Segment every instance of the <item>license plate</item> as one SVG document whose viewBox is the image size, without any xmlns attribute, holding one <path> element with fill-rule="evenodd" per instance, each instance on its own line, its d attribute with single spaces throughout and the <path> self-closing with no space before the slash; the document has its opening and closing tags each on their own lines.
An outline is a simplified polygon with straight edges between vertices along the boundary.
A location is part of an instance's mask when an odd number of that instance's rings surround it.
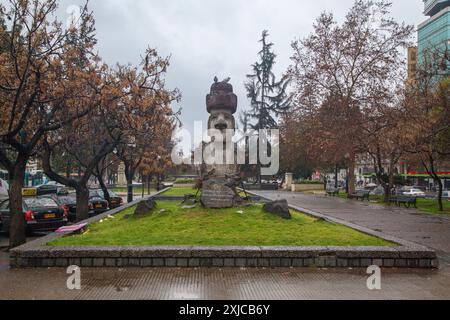
<svg viewBox="0 0 450 320">
<path fill-rule="evenodd" d="M 104 207 L 100 204 L 97 204 L 96 203 L 95 208 L 101 208 Z"/>
<path fill-rule="evenodd" d="M 44 217 L 44 219 L 52 219 L 56 218 L 56 214 L 50 213 L 49 214 L 45 214 Z"/>
</svg>

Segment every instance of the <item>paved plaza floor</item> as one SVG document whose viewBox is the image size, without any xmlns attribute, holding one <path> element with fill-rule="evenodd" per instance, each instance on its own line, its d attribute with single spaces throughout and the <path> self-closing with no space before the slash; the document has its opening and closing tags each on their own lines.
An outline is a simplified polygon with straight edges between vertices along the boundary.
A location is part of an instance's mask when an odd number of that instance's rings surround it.
<svg viewBox="0 0 450 320">
<path fill-rule="evenodd" d="M 66 270 L 62 268 L 11 270 L 8 265 L 9 256 L 5 249 L 0 249 L 0 299 L 178 299 L 220 300 L 285 299 L 289 300 L 312 299 L 450 299 L 450 217 L 429 215 L 413 210 L 385 207 L 378 205 L 318 196 L 277 192 L 261 192 L 265 196 L 273 199 L 286 198 L 291 204 L 332 216 L 394 236 L 422 244 L 437 250 L 442 263 L 438 270 L 389 269 L 382 272 L 382 289 L 377 291 L 368 290 L 366 284 L 368 276 L 363 269 L 182 269 L 81 269 L 81 290 L 68 290 L 66 286 L 67 277 Z M 0 238 L 0 246 L 6 241 Z"/>
</svg>

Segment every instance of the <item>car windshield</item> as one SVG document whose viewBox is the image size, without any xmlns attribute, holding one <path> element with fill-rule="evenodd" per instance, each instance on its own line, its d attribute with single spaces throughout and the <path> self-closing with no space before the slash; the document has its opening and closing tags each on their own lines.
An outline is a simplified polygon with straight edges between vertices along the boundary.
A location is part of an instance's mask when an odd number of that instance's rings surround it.
<svg viewBox="0 0 450 320">
<path fill-rule="evenodd" d="M 100 197 L 104 198 L 104 192 L 102 190 L 98 190 L 97 192 Z M 117 197 L 117 195 L 113 192 L 108 190 L 108 193 L 110 197 Z"/>
<path fill-rule="evenodd" d="M 89 197 L 99 197 L 102 195 L 100 195 L 98 190 L 90 190 L 89 193 Z"/>
<path fill-rule="evenodd" d="M 28 199 L 25 199 L 24 201 L 27 207 L 32 208 L 51 208 L 58 207 L 58 206 L 54 200 L 49 198 L 32 198 Z"/>
<path fill-rule="evenodd" d="M 75 204 L 76 202 L 76 197 L 70 196 L 62 196 L 64 197 L 59 197 L 59 199 L 60 203 L 65 204 Z"/>
</svg>

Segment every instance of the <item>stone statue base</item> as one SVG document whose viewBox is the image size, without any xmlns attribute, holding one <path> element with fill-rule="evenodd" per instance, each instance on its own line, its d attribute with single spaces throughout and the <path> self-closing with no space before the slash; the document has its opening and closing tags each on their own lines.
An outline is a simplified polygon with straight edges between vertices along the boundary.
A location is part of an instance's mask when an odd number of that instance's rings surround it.
<svg viewBox="0 0 450 320">
<path fill-rule="evenodd" d="M 225 178 L 221 178 L 215 177 L 203 182 L 201 202 L 204 207 L 212 209 L 229 208 L 235 207 L 240 204 L 242 200 L 239 196 L 234 188 L 227 186 L 229 180 Z"/>
</svg>

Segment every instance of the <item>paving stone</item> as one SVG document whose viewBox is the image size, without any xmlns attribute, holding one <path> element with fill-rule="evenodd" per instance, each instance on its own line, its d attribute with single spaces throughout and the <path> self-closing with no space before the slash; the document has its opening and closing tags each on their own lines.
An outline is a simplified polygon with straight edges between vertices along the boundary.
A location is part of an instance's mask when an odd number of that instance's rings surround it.
<svg viewBox="0 0 450 320">
<path fill-rule="evenodd" d="M 82 258 L 81 261 L 81 266 L 84 267 L 92 267 L 93 265 L 93 258 Z"/>
<path fill-rule="evenodd" d="M 235 266 L 238 267 L 245 267 L 247 266 L 246 259 L 244 258 L 237 258 L 235 262 Z"/>
<path fill-rule="evenodd" d="M 431 266 L 431 259 L 420 259 L 419 266 L 419 267 L 424 268 L 430 268 Z"/>
<path fill-rule="evenodd" d="M 304 263 L 304 267 L 314 267 L 315 265 L 315 259 L 309 258 L 305 258 L 307 259 L 303 259 Z"/>
<path fill-rule="evenodd" d="M 225 258 L 224 261 L 224 267 L 234 267 L 236 266 L 235 259 L 233 258 Z"/>
<path fill-rule="evenodd" d="M 55 267 L 56 265 L 56 263 L 55 259 L 45 258 L 46 259 L 42 259 L 42 266 L 45 267 Z M 73 265 L 72 262 L 71 264 Z M 78 265 L 79 267 L 79 264 Z"/>
<path fill-rule="evenodd" d="M 103 258 L 94 258 L 93 261 L 93 267 L 103 267 L 105 264 L 105 259 Z"/>
<path fill-rule="evenodd" d="M 271 258 L 270 261 L 270 267 L 281 267 L 281 259 L 279 258 Z"/>
<path fill-rule="evenodd" d="M 127 265 L 131 267 L 140 267 L 140 259 L 138 258 L 129 258 L 128 261 Z"/>
<path fill-rule="evenodd" d="M 167 258 L 166 257 L 165 262 L 166 267 L 176 267 L 177 265 L 177 259 L 173 258 Z"/>
<path fill-rule="evenodd" d="M 373 259 L 372 264 L 376 266 L 381 267 L 383 266 L 383 259 Z"/>
<path fill-rule="evenodd" d="M 364 267 L 364 268 L 368 267 L 372 265 L 372 259 L 361 259 L 360 262 L 360 267 Z"/>
<path fill-rule="evenodd" d="M 248 258 L 247 261 L 247 266 L 250 267 L 258 267 L 258 259 L 256 258 Z"/>
<path fill-rule="evenodd" d="M 325 265 L 325 267 L 329 267 L 334 268 L 337 266 L 337 258 L 333 256 L 328 256 L 330 257 L 324 257 Z"/>
<path fill-rule="evenodd" d="M 314 259 L 314 264 L 316 267 L 321 268 L 326 267 L 325 260 L 325 258 L 323 257 L 318 257 Z"/>
<path fill-rule="evenodd" d="M 189 259 L 185 258 L 178 258 L 177 261 L 177 267 L 188 267 L 188 265 Z"/>
<path fill-rule="evenodd" d="M 342 267 L 345 268 L 349 266 L 348 259 L 339 258 L 338 260 L 337 258 L 337 265 L 338 267 Z"/>
<path fill-rule="evenodd" d="M 148 268 L 153 267 L 153 259 L 151 258 L 142 258 L 140 262 L 140 266 L 144 268 Z"/>
<path fill-rule="evenodd" d="M 301 268 L 299 267 L 304 267 L 304 259 L 299 258 L 295 258 L 293 259 L 292 260 L 292 266 L 294 267 Z"/>
<path fill-rule="evenodd" d="M 258 262 L 259 267 L 263 267 L 266 268 L 270 267 L 270 259 L 266 258 L 260 258 L 259 257 Z"/>
<path fill-rule="evenodd" d="M 395 259 L 395 267 L 407 267 L 407 260 L 405 259 Z"/>
<path fill-rule="evenodd" d="M 213 261 L 213 266 L 216 267 L 224 267 L 224 259 L 222 258 L 214 258 Z"/>
<path fill-rule="evenodd" d="M 212 259 L 210 258 L 201 258 L 200 261 L 200 267 L 211 267 L 213 266 Z"/>
<path fill-rule="evenodd" d="M 119 267 L 127 267 L 128 265 L 129 259 L 127 258 L 117 258 L 116 263 L 118 268 Z"/>
<path fill-rule="evenodd" d="M 198 258 L 190 258 L 189 261 L 189 267 L 198 267 L 200 266 L 200 262 Z"/>
<path fill-rule="evenodd" d="M 154 258 L 152 259 L 153 261 L 153 267 L 164 267 L 165 265 L 165 260 L 162 258 Z"/>
<path fill-rule="evenodd" d="M 419 267 L 419 260 L 417 259 L 407 259 L 407 266 L 410 268 L 415 268 Z"/>
<path fill-rule="evenodd" d="M 282 258 L 281 261 L 281 267 L 286 268 L 290 268 L 292 265 L 292 259 L 284 258 Z"/>
<path fill-rule="evenodd" d="M 108 267 L 115 267 L 117 266 L 116 261 L 116 259 L 114 258 L 106 258 L 105 261 L 105 266 Z"/>
<path fill-rule="evenodd" d="M 79 266 L 80 268 L 81 264 L 81 259 L 79 258 L 69 258 L 68 261 L 70 265 L 75 266 Z M 53 260 L 52 258 L 51 260 Z"/>
<path fill-rule="evenodd" d="M 349 267 L 352 267 L 357 268 L 361 267 L 361 259 L 349 259 Z"/>
<path fill-rule="evenodd" d="M 383 259 L 383 267 L 394 267 L 395 265 L 395 259 Z"/>
</svg>

